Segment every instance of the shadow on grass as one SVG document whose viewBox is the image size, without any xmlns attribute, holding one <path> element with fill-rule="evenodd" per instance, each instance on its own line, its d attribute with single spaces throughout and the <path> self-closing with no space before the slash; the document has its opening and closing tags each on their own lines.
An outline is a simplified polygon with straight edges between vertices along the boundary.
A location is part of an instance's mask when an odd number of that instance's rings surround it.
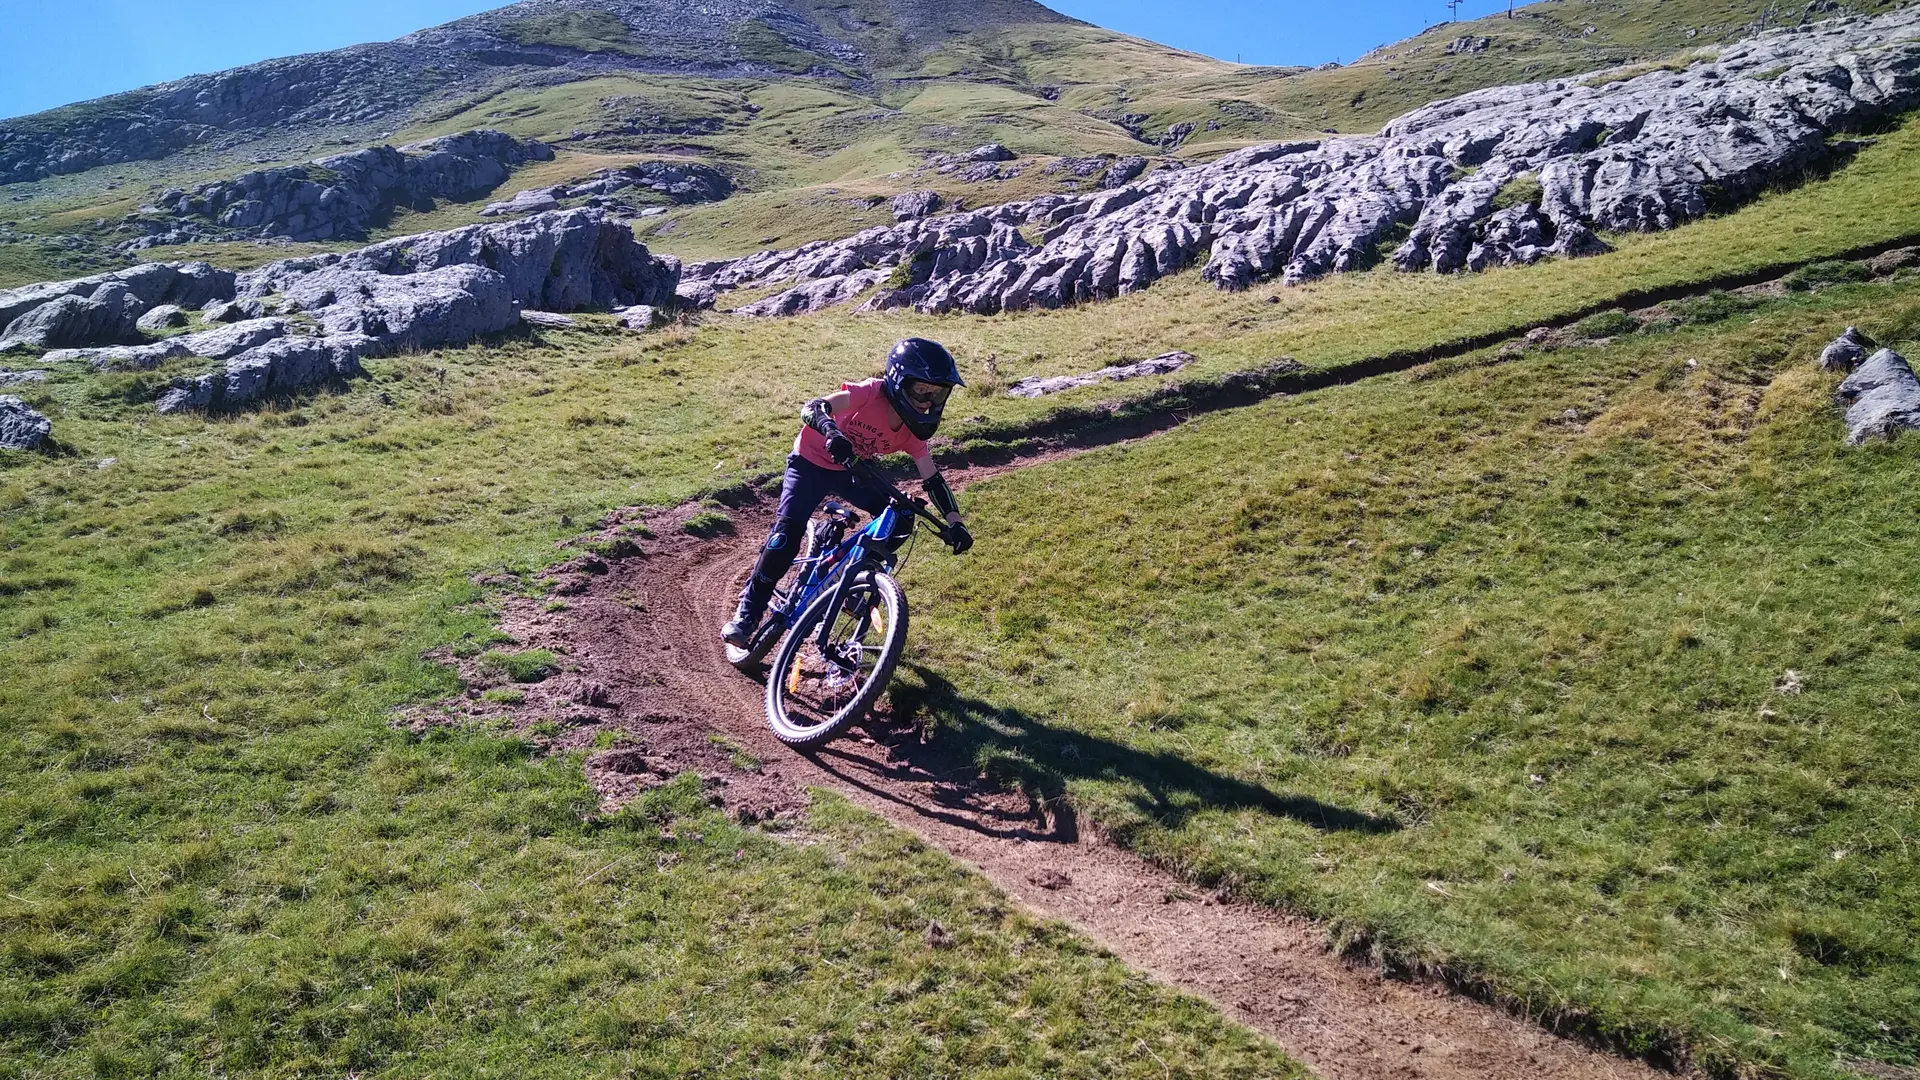
<svg viewBox="0 0 1920 1080">
<path fill-rule="evenodd" d="M 815 753 L 817 764 L 843 781 L 934 819 L 990 835 L 1063 843 L 1077 842 L 1080 825 L 1067 797 L 1068 784 L 1076 780 L 1113 781 L 1134 789 L 1127 799 L 1136 811 L 1159 825 L 1177 829 L 1198 812 L 1209 809 L 1256 810 L 1328 831 L 1391 832 L 1401 827 L 1396 821 L 1297 795 L 1280 794 L 1257 784 L 1219 773 L 1170 752 L 1137 748 L 1103 737 L 1054 726 L 1024 712 L 968 696 L 931 669 L 908 664 L 920 687 L 896 684 L 891 695 L 899 716 L 916 716 L 923 710 L 940 720 L 940 739 L 926 743 L 919 723 L 870 719 L 867 732 L 886 750 L 885 760 L 828 745 Z"/>
</svg>

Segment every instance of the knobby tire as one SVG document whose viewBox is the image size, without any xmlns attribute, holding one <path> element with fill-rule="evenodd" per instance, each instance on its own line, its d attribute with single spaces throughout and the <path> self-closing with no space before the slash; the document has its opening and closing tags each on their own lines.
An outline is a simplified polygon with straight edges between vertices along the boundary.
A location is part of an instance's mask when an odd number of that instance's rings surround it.
<svg viewBox="0 0 1920 1080">
<path fill-rule="evenodd" d="M 890 574 L 867 571 L 849 584 L 842 606 L 834 613 L 833 647 L 843 648 L 850 638 L 858 640 L 860 664 L 849 678 L 845 665 L 831 664 L 818 647 L 820 624 L 833 605 L 835 590 L 827 589 L 789 629 L 768 673 L 765 700 L 768 723 L 781 742 L 806 749 L 828 742 L 869 711 L 887 685 L 906 645 L 908 612 L 903 592 Z"/>
</svg>

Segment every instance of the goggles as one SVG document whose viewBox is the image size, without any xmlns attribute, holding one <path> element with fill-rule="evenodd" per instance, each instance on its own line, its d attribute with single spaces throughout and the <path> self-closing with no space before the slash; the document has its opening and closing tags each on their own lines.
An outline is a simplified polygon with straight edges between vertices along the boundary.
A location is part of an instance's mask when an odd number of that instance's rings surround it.
<svg viewBox="0 0 1920 1080">
<path fill-rule="evenodd" d="M 909 378 L 902 382 L 902 391 L 909 401 L 922 412 L 931 412 L 944 406 L 952 390 L 951 386 Z"/>
</svg>

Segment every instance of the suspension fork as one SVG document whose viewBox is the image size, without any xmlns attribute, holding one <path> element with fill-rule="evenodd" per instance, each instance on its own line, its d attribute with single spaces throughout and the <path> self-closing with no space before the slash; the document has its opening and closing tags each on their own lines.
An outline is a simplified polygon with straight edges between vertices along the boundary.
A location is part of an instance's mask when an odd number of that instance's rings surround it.
<svg viewBox="0 0 1920 1080">
<path fill-rule="evenodd" d="M 856 558 L 850 557 L 847 566 L 834 584 L 828 605 L 820 624 L 816 643 L 821 654 L 831 660 L 833 655 L 830 651 L 832 634 L 838 614 L 843 610 L 847 593 L 850 589 L 857 575 L 868 572 L 873 568 L 873 563 L 862 546 Z"/>
</svg>

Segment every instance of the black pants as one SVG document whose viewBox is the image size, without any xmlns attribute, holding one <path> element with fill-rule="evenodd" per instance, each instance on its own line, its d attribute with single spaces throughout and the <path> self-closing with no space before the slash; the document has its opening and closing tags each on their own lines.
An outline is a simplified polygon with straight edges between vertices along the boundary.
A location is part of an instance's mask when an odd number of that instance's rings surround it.
<svg viewBox="0 0 1920 1080">
<path fill-rule="evenodd" d="M 781 578 L 789 571 L 798 555 L 809 520 L 826 496 L 835 495 L 874 517 L 887 507 L 888 495 L 848 471 L 822 467 L 794 453 L 787 458 L 787 466 L 775 521 L 741 597 L 757 608 L 764 605 Z"/>
</svg>

